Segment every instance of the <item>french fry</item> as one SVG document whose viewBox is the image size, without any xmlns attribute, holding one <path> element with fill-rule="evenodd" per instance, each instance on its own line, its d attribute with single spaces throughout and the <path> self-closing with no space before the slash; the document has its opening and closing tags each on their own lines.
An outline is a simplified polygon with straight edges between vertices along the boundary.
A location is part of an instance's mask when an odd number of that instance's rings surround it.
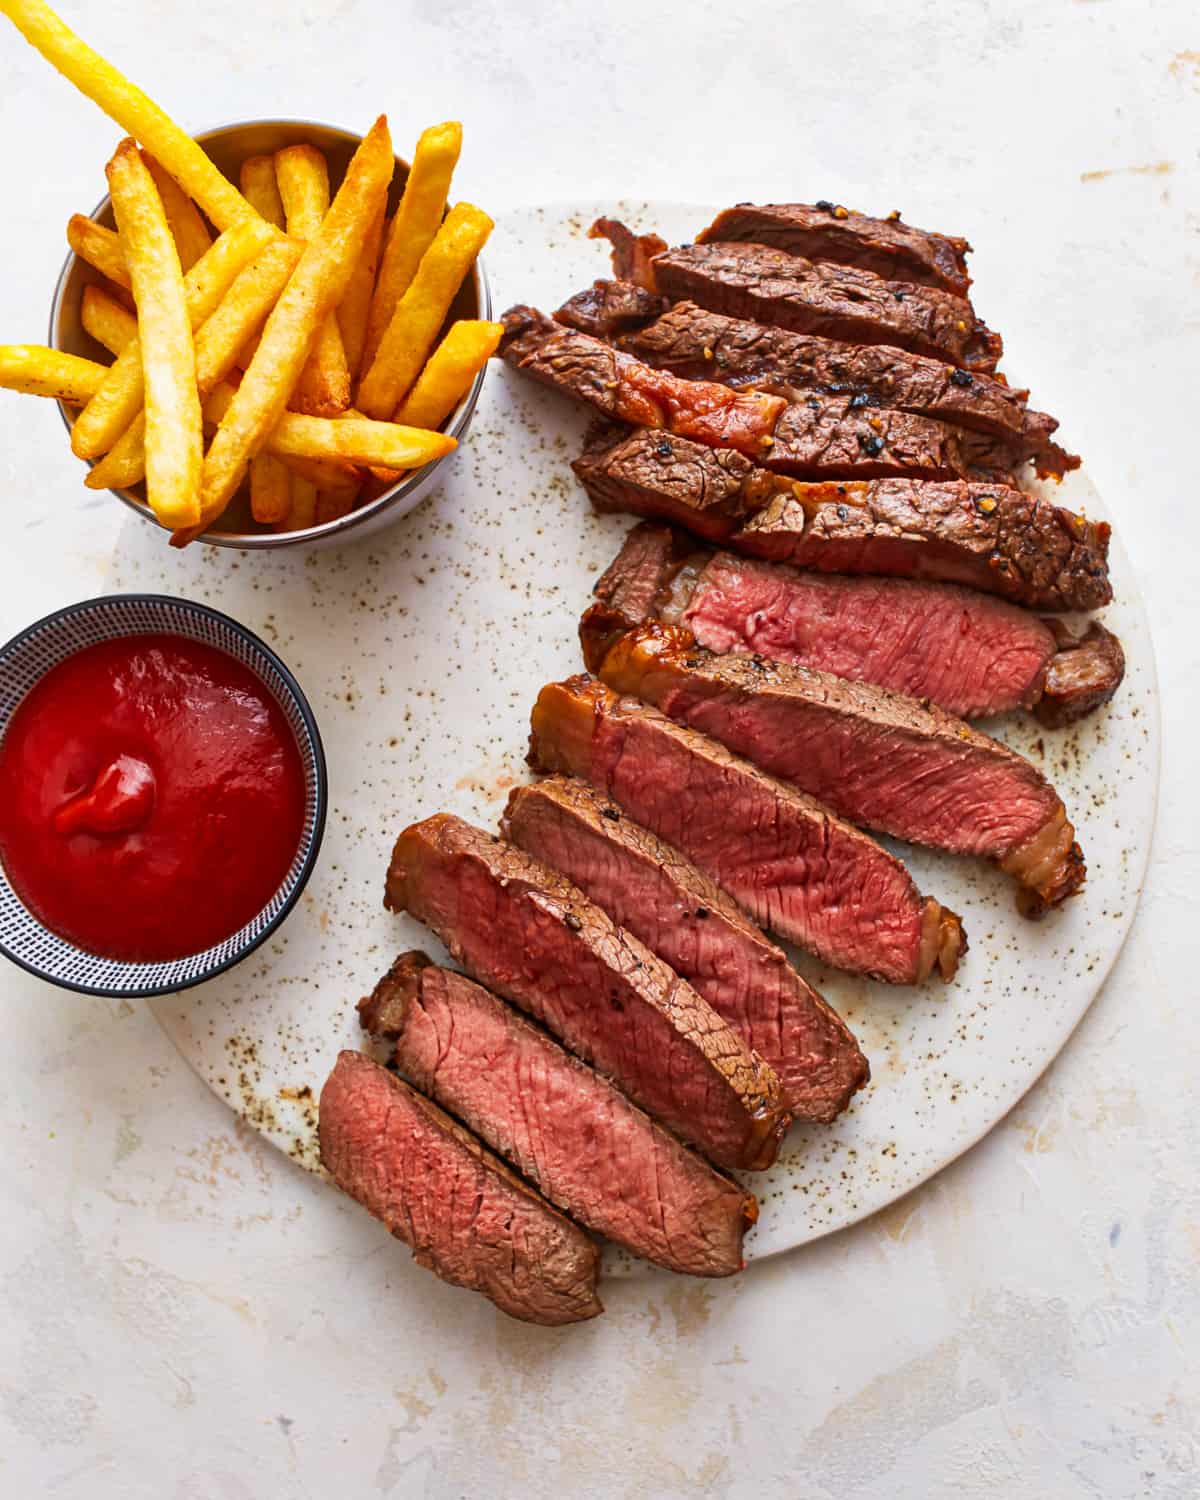
<svg viewBox="0 0 1200 1500">
<path fill-rule="evenodd" d="M 439 428 L 469 388 L 478 372 L 495 352 L 503 332 L 503 325 L 495 322 L 459 319 L 452 326 L 425 366 L 409 394 L 393 416 L 397 423 L 433 429 Z"/>
<path fill-rule="evenodd" d="M 285 227 L 284 211 L 277 183 L 274 160 L 270 155 L 261 155 L 248 158 L 242 163 L 239 180 L 242 193 L 260 215 L 267 221 L 282 231 Z"/>
<path fill-rule="evenodd" d="M 316 418 L 284 410 L 266 434 L 262 446 L 293 466 L 300 460 L 338 461 L 345 464 L 406 469 L 419 467 L 455 449 L 456 440 L 441 433 L 370 420 L 357 414 L 333 419 Z M 239 394 L 227 381 L 216 386 L 204 405 L 205 420 L 223 425 Z M 298 465 L 306 474 L 328 474 L 305 465 Z"/>
<path fill-rule="evenodd" d="M 345 294 L 336 312 L 352 387 L 357 380 L 363 364 L 368 318 L 382 245 L 386 217 L 382 208 L 369 231 Z"/>
<path fill-rule="evenodd" d="M 302 248 L 284 239 L 268 245 L 258 258 L 238 274 L 214 313 L 200 326 L 195 335 L 196 382 L 201 403 L 233 367 L 247 339 L 259 329 L 279 297 L 300 256 Z M 101 461 L 88 473 L 84 484 L 91 489 L 126 489 L 140 481 L 145 474 L 145 411 L 138 415 Z"/>
<path fill-rule="evenodd" d="M 402 296 L 410 285 L 443 220 L 451 179 L 461 150 L 462 128 L 458 122 L 448 122 L 425 129 L 418 141 L 402 198 L 387 235 L 371 304 L 362 370 L 369 368 Z"/>
<path fill-rule="evenodd" d="M 200 146 L 141 90 L 79 38 L 43 0 L 0 0 L 0 10 L 47 60 L 129 134 L 141 143 L 204 211 L 219 230 L 226 230 L 244 216 L 255 217 L 252 207 L 215 166 Z"/>
<path fill-rule="evenodd" d="M 203 454 L 201 409 L 196 384 L 195 352 L 180 261 L 158 191 L 132 140 L 125 140 L 110 161 L 107 172 L 118 229 L 122 236 L 136 304 L 145 389 L 147 499 L 159 523 L 174 528 L 195 524 L 200 514 L 200 485 Z"/>
<path fill-rule="evenodd" d="M 356 490 L 361 485 L 362 477 L 358 468 L 352 464 L 339 460 L 300 457 L 293 454 L 281 457 L 289 470 L 310 480 L 318 489 L 333 492 L 349 492 L 352 488 Z"/>
<path fill-rule="evenodd" d="M 290 502 L 288 515 L 284 521 L 278 524 L 277 529 L 283 531 L 292 531 L 308 529 L 314 525 L 316 520 L 317 490 L 310 482 L 297 475 L 292 475 L 290 483 Z"/>
<path fill-rule="evenodd" d="M 293 145 L 276 152 L 274 160 L 276 177 L 289 236 L 307 242 L 315 237 L 328 210 L 330 198 L 327 162 L 321 152 L 309 145 Z M 288 403 L 296 411 L 319 416 L 334 416 L 348 407 L 350 399 L 350 375 L 336 315 L 331 312 L 322 322 L 315 346 Z"/>
<path fill-rule="evenodd" d="M 384 199 L 394 165 L 386 117 L 380 116 L 357 149 L 333 203 L 318 232 L 307 245 L 296 270 L 267 321 L 258 348 L 204 459 L 201 527 L 216 520 L 238 488 L 250 460 L 280 418 L 314 342 L 322 320 L 341 300 L 368 229 Z M 172 541 L 182 546 L 192 537 L 186 530 Z"/>
<path fill-rule="evenodd" d="M 135 315 L 103 289 L 93 284 L 84 287 L 81 303 L 81 319 L 84 329 L 94 340 L 116 356 L 120 356 L 128 345 L 137 338 L 137 321 Z M 109 375 L 112 367 L 105 367 L 105 377 Z"/>
<path fill-rule="evenodd" d="M 143 403 L 144 391 L 141 344 L 131 344 L 122 351 L 96 394 L 84 409 L 72 429 L 71 446 L 76 456 L 87 459 L 96 458 L 108 451 L 134 420 Z M 223 233 L 184 277 L 185 303 L 191 328 L 196 328 L 210 316 L 238 274 L 276 234 L 259 216 L 242 220 Z"/>
<path fill-rule="evenodd" d="M 315 523 L 319 525 L 342 518 L 353 510 L 361 485 L 360 480 L 351 491 L 339 490 L 335 491 L 325 490 L 318 490 L 316 508 Z"/>
<path fill-rule="evenodd" d="M 450 211 L 422 260 L 412 282 L 398 304 L 373 361 L 361 383 L 356 401 L 365 415 L 379 419 L 389 418 L 417 379 L 460 286 L 491 231 L 494 222 L 482 210 L 462 202 Z"/>
<path fill-rule="evenodd" d="M 67 353 L 42 346 L 24 345 L 0 345 L 0 387 L 19 392 L 80 404 L 90 398 L 107 372 L 104 365 Z"/>
<path fill-rule="evenodd" d="M 67 242 L 74 253 L 110 280 L 127 290 L 131 287 L 129 274 L 119 236 L 113 231 L 80 214 L 73 214 L 67 224 Z"/>
<path fill-rule="evenodd" d="M 291 504 L 291 476 L 282 461 L 270 453 L 263 452 L 255 456 L 250 465 L 250 501 L 253 518 L 259 523 L 273 525 L 287 518 Z"/>
<path fill-rule="evenodd" d="M 143 150 L 142 157 L 159 192 L 168 223 L 174 239 L 183 271 L 189 270 L 211 246 L 212 238 L 197 207 L 158 161 Z"/>
</svg>

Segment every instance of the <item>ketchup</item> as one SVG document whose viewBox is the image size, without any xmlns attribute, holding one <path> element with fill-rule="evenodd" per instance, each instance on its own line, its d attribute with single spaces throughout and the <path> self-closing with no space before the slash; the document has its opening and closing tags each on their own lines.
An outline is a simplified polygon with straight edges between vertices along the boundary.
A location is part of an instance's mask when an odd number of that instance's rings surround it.
<svg viewBox="0 0 1200 1500">
<path fill-rule="evenodd" d="M 233 935 L 268 903 L 283 881 L 300 844 L 305 812 L 305 782 L 299 750 L 282 710 L 265 686 L 235 658 L 207 644 L 167 634 L 144 634 L 107 640 L 83 649 L 50 670 L 19 704 L 0 747 L 0 860 L 19 899 L 47 927 L 89 953 L 125 961 L 163 961 L 195 954 Z"/>
</svg>

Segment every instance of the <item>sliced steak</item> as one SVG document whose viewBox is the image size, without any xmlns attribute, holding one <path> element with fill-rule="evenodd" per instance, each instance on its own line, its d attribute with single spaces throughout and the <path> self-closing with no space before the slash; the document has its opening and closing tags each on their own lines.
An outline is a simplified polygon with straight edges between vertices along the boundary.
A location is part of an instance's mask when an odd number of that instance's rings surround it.
<svg viewBox="0 0 1200 1500">
<path fill-rule="evenodd" d="M 585 1234 L 523 1182 L 437 1106 L 366 1056 L 344 1050 L 321 1092 L 319 1122 L 320 1159 L 340 1188 L 359 1202 L 412 1249 L 415 1260 L 451 1284 L 481 1292 L 506 1313 L 524 1321 L 552 1326 L 593 1318 L 604 1310 L 596 1295 L 599 1254 Z"/>
<path fill-rule="evenodd" d="M 653 266 L 655 257 L 667 249 L 667 242 L 655 233 L 636 235 L 622 223 L 614 219 L 602 217 L 594 222 L 589 230 L 589 238 L 608 240 L 612 247 L 612 263 L 617 279 L 631 282 L 651 291 L 656 290 Z"/>
<path fill-rule="evenodd" d="M 518 306 L 503 314 L 504 332 L 499 353 L 515 368 L 614 419 L 677 432 L 713 446 L 762 454 L 787 403 L 775 396 L 736 392 L 715 383 L 684 381 L 650 367 L 598 339 L 564 326 L 528 307 Z"/>
<path fill-rule="evenodd" d="M 1096 624 L 1082 640 L 1060 623 L 959 585 L 817 574 L 701 548 L 673 528 L 643 521 L 631 531 L 619 553 L 594 587 L 595 602 L 585 613 L 579 629 L 587 667 L 595 672 L 618 635 L 652 618 L 684 625 L 701 645 L 714 652 L 759 655 L 882 686 L 972 719 L 1035 706 L 1041 721 L 1061 728 L 1111 699 L 1123 676 L 1123 656 L 1116 638 Z"/>
<path fill-rule="evenodd" d="M 602 339 L 610 339 L 640 327 L 658 317 L 667 305 L 665 299 L 632 281 L 598 279 L 590 287 L 574 296 L 555 313 L 555 321 Z M 685 378 L 698 378 L 688 374 Z"/>
<path fill-rule="evenodd" d="M 597 510 L 632 513 L 677 524 L 740 553 L 822 572 L 909 577 L 961 583 L 1030 607 L 1055 611 L 1095 609 L 1112 601 L 1107 562 L 1110 528 L 1015 489 L 989 484 L 903 480 L 808 484 L 775 476 L 736 453 L 716 450 L 666 433 L 606 426 L 595 429 L 574 468 Z"/>
<path fill-rule="evenodd" d="M 994 372 L 1002 352 L 1002 340 L 977 318 L 969 301 L 937 289 L 887 280 L 869 271 L 809 260 L 763 246 L 713 242 L 679 247 L 654 258 L 656 289 L 674 301 L 689 300 L 716 312 L 853 343 L 894 345 L 971 370 Z"/>
<path fill-rule="evenodd" d="M 794 401 L 807 392 L 844 397 L 861 408 L 892 408 L 986 434 L 1009 444 L 1019 460 L 1031 460 L 1043 476 L 1059 476 L 1079 467 L 1080 459 L 1051 440 L 1059 422 L 1047 414 L 1027 409 L 1027 393 L 986 374 L 975 374 L 892 346 L 850 344 L 726 316 L 687 302 L 678 303 L 650 322 L 635 314 L 624 282 L 601 282 L 565 305 L 556 316 L 581 315 L 587 298 L 594 307 L 611 307 L 605 338 L 622 331 L 621 346 L 649 364 L 687 379 L 702 379 L 773 392 Z M 639 296 L 638 313 L 651 304 L 638 287 L 627 290 Z"/>
<path fill-rule="evenodd" d="M 387 877 L 385 904 L 394 911 L 407 911 L 430 927 L 475 978 L 539 1019 L 578 1055 L 614 1081 L 637 1102 L 721 1165 L 759 1169 L 771 1165 L 788 1122 L 777 1077 L 681 978 L 559 874 L 510 845 L 444 813 L 409 828 L 397 839 Z"/>
<path fill-rule="evenodd" d="M 553 777 L 511 793 L 502 827 L 506 838 L 561 872 L 682 975 L 780 1075 L 786 1104 L 796 1119 L 833 1120 L 869 1078 L 868 1064 L 849 1029 L 730 898 L 682 854 L 620 812 L 611 800 L 582 780 Z"/>
<path fill-rule="evenodd" d="M 835 966 L 899 984 L 922 982 L 936 966 L 944 979 L 952 977 L 965 943 L 958 917 L 919 893 L 902 863 L 822 805 L 635 699 L 620 697 L 586 675 L 543 687 L 533 711 L 530 761 L 537 769 L 585 778 L 657 837 L 686 854 L 761 924 Z"/>
<path fill-rule="evenodd" d="M 856 410 L 851 399 L 811 396 L 791 405 L 776 395 L 737 391 L 711 382 L 683 380 L 645 364 L 596 338 L 521 307 L 504 314 L 506 334 L 501 353 L 517 368 L 573 398 L 591 405 L 600 415 L 692 437 L 718 448 L 731 448 L 756 457 L 766 468 L 801 477 L 870 478 L 891 475 L 1010 478 L 1018 456 L 1006 442 L 983 434 L 958 431 L 938 422 L 897 411 Z"/>
<path fill-rule="evenodd" d="M 622 1244 L 633 1253 L 683 1275 L 727 1276 L 743 1268 L 742 1235 L 758 1214 L 755 1199 L 654 1122 L 616 1088 L 500 1000 L 462 975 L 433 965 L 422 953 L 403 954 L 358 1009 L 365 1030 L 394 1044 L 393 1062 L 416 1087 L 458 1118 L 525 1176 L 546 1198 L 588 1228 Z"/>
<path fill-rule="evenodd" d="M 874 686 L 848 682 L 827 673 L 746 656 L 718 656 L 704 650 L 682 627 L 651 624 L 630 631 L 610 649 L 599 674 L 614 691 L 639 697 L 682 724 L 709 735 L 768 772 L 818 798 L 852 822 L 920 845 L 991 858 L 1018 881 L 1020 907 L 1027 916 L 1039 916 L 1077 891 L 1085 878 L 1084 862 L 1060 798 L 1030 762 L 944 711 Z"/>
<path fill-rule="evenodd" d="M 966 297 L 971 280 L 964 260 L 971 247 L 965 239 L 921 230 L 902 222 L 898 213 L 882 220 L 823 201 L 814 204 L 739 204 L 722 212 L 697 237 L 700 242 L 747 242 L 769 246 L 788 254 L 860 268 L 892 280 L 917 283 Z"/>
<path fill-rule="evenodd" d="M 1054 633 L 1058 650 L 1048 666 L 1042 696 L 1035 710 L 1039 720 L 1048 727 L 1059 728 L 1075 722 L 1110 700 L 1123 680 L 1125 665 L 1124 653 L 1118 638 L 1097 622 L 1090 622 L 1083 635 L 1076 635 L 1062 621 L 1046 622 Z"/>
</svg>

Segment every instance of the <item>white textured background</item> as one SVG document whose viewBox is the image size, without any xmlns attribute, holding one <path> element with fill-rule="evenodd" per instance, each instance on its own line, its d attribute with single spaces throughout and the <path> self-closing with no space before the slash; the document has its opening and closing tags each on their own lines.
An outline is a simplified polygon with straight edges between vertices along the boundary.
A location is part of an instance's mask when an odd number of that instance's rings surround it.
<svg viewBox="0 0 1200 1500">
<path fill-rule="evenodd" d="M 279 1496 L 717 1496 L 820 1500 L 1016 1496 L 1029 1500 L 1200 1496 L 1200 1204 L 1194 1076 L 1200 1033 L 1195 937 L 1200 850 L 1194 735 L 1199 727 L 1196 432 L 1200 331 L 1200 17 L 1193 0 L 890 0 L 811 5 L 421 3 L 210 0 L 205 5 L 74 2 L 66 15 L 193 128 L 251 115 L 300 114 L 360 127 L 385 108 L 401 148 L 426 123 L 457 114 L 467 127 L 458 191 L 489 205 L 596 196 L 713 200 L 828 196 L 972 237 L 979 308 L 1007 336 L 1007 368 L 1057 414 L 1115 513 L 1143 582 L 1159 652 L 1166 748 L 1160 821 L 1140 921 L 1111 981 L 1065 1054 L 1009 1121 L 934 1183 L 871 1222 L 726 1284 L 651 1281 L 612 1285 L 604 1320 L 558 1334 L 524 1329 L 415 1269 L 366 1217 L 248 1136 L 185 1068 L 143 1009 L 67 997 L 4 968 L 0 1124 L 0 1495 L 245 1500 Z M 0 177 L 4 247 L 0 339 L 34 341 L 42 336 L 67 216 L 96 200 L 115 132 L 6 30 L 0 31 Z M 0 396 L 0 635 L 60 603 L 98 591 L 121 516 L 110 499 L 84 496 L 53 408 Z"/>
</svg>

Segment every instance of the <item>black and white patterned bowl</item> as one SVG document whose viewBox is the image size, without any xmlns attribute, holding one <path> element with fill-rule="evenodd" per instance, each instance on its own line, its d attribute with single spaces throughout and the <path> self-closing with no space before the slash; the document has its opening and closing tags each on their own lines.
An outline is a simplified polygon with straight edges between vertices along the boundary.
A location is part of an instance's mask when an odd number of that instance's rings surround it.
<svg viewBox="0 0 1200 1500">
<path fill-rule="evenodd" d="M 275 697 L 295 736 L 305 777 L 306 807 L 300 843 L 285 879 L 268 904 L 238 932 L 202 952 L 175 960 L 140 963 L 110 959 L 86 952 L 43 926 L 20 902 L 0 865 L 0 952 L 30 972 L 61 987 L 95 995 L 126 998 L 149 997 L 182 990 L 214 977 L 246 957 L 279 926 L 300 896 L 315 864 L 324 831 L 328 775 L 316 720 L 300 687 L 283 662 L 254 634 L 229 617 L 202 604 L 163 595 L 127 594 L 90 599 L 67 607 L 36 622 L 0 648 L 0 742 L 20 701 L 49 670 L 81 649 L 103 640 L 143 633 L 174 634 L 215 646 L 248 667 Z"/>
</svg>

